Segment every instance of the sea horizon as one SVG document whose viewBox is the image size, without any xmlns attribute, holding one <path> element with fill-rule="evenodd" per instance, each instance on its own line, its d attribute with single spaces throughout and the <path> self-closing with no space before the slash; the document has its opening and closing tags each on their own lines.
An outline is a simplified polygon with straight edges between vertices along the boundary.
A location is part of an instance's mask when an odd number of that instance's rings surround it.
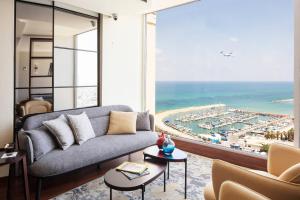
<svg viewBox="0 0 300 200">
<path fill-rule="evenodd" d="M 156 81 L 156 112 L 195 106 L 201 106 L 215 104 L 224 104 L 230 107 L 247 110 L 247 111 L 264 112 L 278 114 L 284 114 L 293 115 L 293 81 Z"/>
</svg>

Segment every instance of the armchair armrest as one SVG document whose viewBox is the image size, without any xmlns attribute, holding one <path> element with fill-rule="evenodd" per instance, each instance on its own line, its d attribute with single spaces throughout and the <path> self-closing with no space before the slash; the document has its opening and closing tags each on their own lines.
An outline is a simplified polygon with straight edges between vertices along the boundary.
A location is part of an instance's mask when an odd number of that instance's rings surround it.
<svg viewBox="0 0 300 200">
<path fill-rule="evenodd" d="M 222 183 L 220 191 L 220 200 L 230 200 L 234 199 L 245 200 L 272 200 L 248 188 L 234 182 L 230 181 L 224 181 L 226 182 Z"/>
<path fill-rule="evenodd" d="M 276 176 L 280 176 L 285 170 L 294 165 L 298 163 L 300 163 L 300 149 L 291 146 L 280 144 L 275 143 L 270 146 L 268 154 L 268 165 L 267 163 L 268 172 Z"/>
<path fill-rule="evenodd" d="M 274 200 L 280 200 L 284 199 L 295 200 L 300 199 L 300 185 L 285 182 L 275 179 L 257 174 L 246 169 L 220 160 L 214 160 L 212 167 L 212 177 L 213 189 L 217 200 L 219 198 L 219 194 L 220 188 L 223 182 L 228 181 L 232 181 L 238 183 L 263 195 Z"/>
</svg>

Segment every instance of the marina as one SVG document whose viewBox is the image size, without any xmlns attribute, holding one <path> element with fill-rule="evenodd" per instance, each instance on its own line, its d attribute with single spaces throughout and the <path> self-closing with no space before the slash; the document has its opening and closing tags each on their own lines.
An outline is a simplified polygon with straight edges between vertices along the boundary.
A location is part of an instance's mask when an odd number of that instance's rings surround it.
<svg viewBox="0 0 300 200">
<path fill-rule="evenodd" d="M 272 142 L 265 137 L 266 132 L 286 132 L 293 128 L 293 119 L 290 115 L 254 112 L 232 108 L 223 104 L 212 105 L 199 107 L 193 107 L 185 109 L 179 109 L 163 113 L 157 114 L 159 121 L 156 126 L 161 130 L 164 130 L 175 134 L 176 135 L 180 134 L 196 140 L 218 144 L 230 147 L 233 139 L 235 143 L 242 143 L 251 149 L 259 149 L 262 144 Z"/>
</svg>

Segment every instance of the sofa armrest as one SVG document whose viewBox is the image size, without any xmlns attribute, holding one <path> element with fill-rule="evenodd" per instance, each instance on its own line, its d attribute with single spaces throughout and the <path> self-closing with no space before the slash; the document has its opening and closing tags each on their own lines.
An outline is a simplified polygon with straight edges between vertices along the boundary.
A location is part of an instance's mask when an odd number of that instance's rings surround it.
<svg viewBox="0 0 300 200">
<path fill-rule="evenodd" d="M 18 139 L 20 150 L 25 151 L 26 153 L 27 158 L 27 162 L 29 165 L 33 163 L 34 162 L 33 147 L 32 142 L 29 136 L 22 130 L 20 131 L 19 132 Z"/>
<path fill-rule="evenodd" d="M 154 122 L 155 122 L 154 115 L 153 114 L 149 114 L 150 126 L 151 130 L 154 131 L 155 131 Z"/>
<path fill-rule="evenodd" d="M 238 183 L 263 195 L 274 200 L 280 200 L 284 199 L 295 200 L 300 199 L 300 185 L 285 182 L 275 179 L 257 174 L 246 169 L 220 160 L 214 160 L 212 167 L 212 177 L 213 189 L 217 200 L 219 198 L 219 194 L 220 188 L 223 182 L 228 181 L 232 181 Z"/>
<path fill-rule="evenodd" d="M 247 200 L 272 200 L 244 186 L 231 181 L 224 181 L 226 182 L 222 183 L 220 191 L 220 200 L 230 200 L 234 199 Z"/>
<path fill-rule="evenodd" d="M 290 146 L 281 144 L 273 143 L 275 144 L 271 144 L 269 149 L 268 156 L 268 162 L 267 169 L 268 167 L 268 172 L 276 176 L 280 176 L 285 170 L 298 163 L 300 163 L 300 149 Z"/>
</svg>

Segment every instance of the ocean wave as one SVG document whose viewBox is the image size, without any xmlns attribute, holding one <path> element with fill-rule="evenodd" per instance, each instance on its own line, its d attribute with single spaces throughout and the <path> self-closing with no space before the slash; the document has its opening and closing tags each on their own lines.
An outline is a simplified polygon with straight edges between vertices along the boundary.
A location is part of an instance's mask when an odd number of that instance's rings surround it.
<svg viewBox="0 0 300 200">
<path fill-rule="evenodd" d="M 273 103 L 293 103 L 294 99 L 283 99 L 279 100 L 275 100 L 271 102 Z"/>
</svg>

